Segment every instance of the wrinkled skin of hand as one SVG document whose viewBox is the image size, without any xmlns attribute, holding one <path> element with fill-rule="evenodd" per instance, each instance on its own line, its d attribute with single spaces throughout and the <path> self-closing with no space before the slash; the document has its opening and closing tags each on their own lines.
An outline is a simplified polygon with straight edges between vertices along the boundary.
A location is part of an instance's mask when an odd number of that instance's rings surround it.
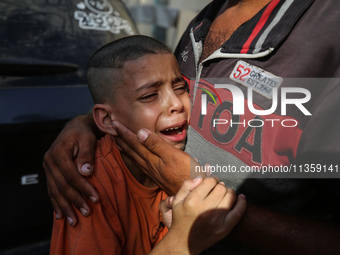
<svg viewBox="0 0 340 255">
<path fill-rule="evenodd" d="M 195 168 L 198 164 L 190 155 L 181 150 L 174 147 L 169 144 L 162 138 L 149 130 L 145 129 L 140 130 L 136 135 L 121 124 L 115 120 L 114 125 L 118 134 L 115 138 L 116 141 L 123 153 L 133 161 L 162 189 L 169 195 L 175 195 L 184 181 L 197 176 L 195 173 Z"/>
<path fill-rule="evenodd" d="M 91 116 L 83 116 L 78 117 L 67 124 L 61 132 L 50 148 L 45 154 L 43 162 L 43 166 L 45 170 L 49 195 L 56 214 L 57 219 L 60 219 L 66 215 L 68 221 L 71 226 L 77 225 L 77 218 L 72 203 L 84 216 L 88 216 L 90 212 L 90 208 L 83 196 L 87 197 L 93 202 L 97 202 L 99 198 L 94 188 L 89 184 L 84 176 L 90 175 L 93 171 L 94 151 L 96 143 L 96 138 L 91 121 Z M 74 162 L 77 158 L 77 163 Z"/>
<path fill-rule="evenodd" d="M 169 232 L 151 254 L 162 254 L 166 248 L 162 249 L 165 246 L 171 247 L 172 254 L 198 254 L 229 234 L 236 225 L 241 219 L 246 210 L 246 201 L 243 195 L 236 196 L 235 192 L 231 189 L 228 189 L 215 178 L 196 178 L 194 179 L 185 181 L 177 194 L 173 197 L 169 197 L 160 203 L 160 209 L 163 214 L 163 218 L 166 224 L 170 228 Z M 174 221 L 171 224 L 171 215 Z"/>
</svg>

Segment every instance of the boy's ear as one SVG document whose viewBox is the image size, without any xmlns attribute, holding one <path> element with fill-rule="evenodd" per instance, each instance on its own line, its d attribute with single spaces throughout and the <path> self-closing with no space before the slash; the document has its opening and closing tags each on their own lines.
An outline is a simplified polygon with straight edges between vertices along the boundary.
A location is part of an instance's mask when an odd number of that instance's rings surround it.
<svg viewBox="0 0 340 255">
<path fill-rule="evenodd" d="M 113 135 L 118 135 L 115 128 L 114 129 L 112 123 L 115 118 L 111 106 L 107 104 L 95 104 L 93 108 L 93 114 L 94 120 L 97 126 L 102 132 Z"/>
</svg>

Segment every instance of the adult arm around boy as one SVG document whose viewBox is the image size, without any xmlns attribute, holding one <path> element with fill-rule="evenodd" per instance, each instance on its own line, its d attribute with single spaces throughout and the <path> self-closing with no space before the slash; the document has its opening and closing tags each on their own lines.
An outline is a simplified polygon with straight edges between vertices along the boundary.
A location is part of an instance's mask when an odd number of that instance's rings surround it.
<svg viewBox="0 0 340 255">
<path fill-rule="evenodd" d="M 87 115 L 82 115 L 75 118 L 68 123 L 60 133 L 49 149 L 45 154 L 43 162 L 43 166 L 45 170 L 48 187 L 48 192 L 53 206 L 56 213 L 56 218 L 61 218 L 65 216 L 70 216 L 73 220 L 73 226 L 77 225 L 77 216 L 69 200 L 80 210 L 81 208 L 84 216 L 88 216 L 90 212 L 90 208 L 83 196 L 87 197 L 93 202 L 97 202 L 99 198 L 95 190 L 83 176 L 87 176 L 91 174 L 93 170 L 94 155 L 94 151 L 96 143 L 96 134 L 100 135 L 99 130 L 97 129 L 93 119 L 92 114 Z M 74 164 L 74 158 L 77 158 L 77 165 Z"/>
<path fill-rule="evenodd" d="M 93 121 L 92 115 L 83 115 L 75 118 L 66 125 L 45 155 L 43 163 L 46 175 L 49 195 L 58 218 L 68 216 L 73 219 L 72 225 L 76 226 L 78 218 L 71 203 L 80 211 L 87 212 L 84 216 L 90 215 L 90 208 L 83 196 L 87 197 L 93 202 L 99 201 L 99 197 L 94 189 L 83 176 L 87 176 L 91 174 L 93 170 L 93 161 L 96 138 L 95 134 L 100 134 Z M 152 155 L 153 159 L 149 164 L 140 154 L 146 157 L 151 155 L 144 146 L 140 146 L 139 142 L 136 138 L 136 134 L 133 133 L 118 122 L 114 122 L 123 137 L 133 142 L 129 145 L 123 142 L 119 137 L 115 137 L 116 142 L 122 146 L 126 154 L 131 157 L 133 156 L 136 163 L 140 165 L 147 175 L 151 177 L 155 182 L 160 187 L 170 195 L 177 193 L 183 181 L 190 178 L 190 171 L 182 171 L 182 169 L 187 169 L 197 164 L 188 154 L 165 143 L 159 143 L 163 146 L 157 147 L 156 142 L 153 148 L 161 150 L 159 154 Z M 166 151 L 172 152 L 170 154 L 166 153 L 167 157 L 160 157 Z M 74 158 L 77 158 L 77 165 L 74 164 Z M 163 138 L 155 136 L 156 141 Z"/>
</svg>

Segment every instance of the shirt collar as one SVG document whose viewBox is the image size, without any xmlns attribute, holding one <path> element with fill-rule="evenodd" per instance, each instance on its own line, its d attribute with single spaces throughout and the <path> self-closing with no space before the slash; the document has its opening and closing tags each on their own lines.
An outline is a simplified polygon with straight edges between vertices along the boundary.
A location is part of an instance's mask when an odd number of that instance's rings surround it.
<svg viewBox="0 0 340 255">
<path fill-rule="evenodd" d="M 295 24 L 314 0 L 273 0 L 267 5 L 251 19 L 246 22 L 238 28 L 226 42 L 222 46 L 220 50 L 221 53 L 242 54 L 248 54 L 261 55 L 261 52 L 270 52 L 277 48 L 290 32 Z M 217 16 L 219 11 L 225 3 L 225 0 L 214 0 L 207 8 L 205 16 L 193 25 L 194 37 L 197 43 L 199 41 L 204 41 L 206 36 L 213 21 Z"/>
</svg>

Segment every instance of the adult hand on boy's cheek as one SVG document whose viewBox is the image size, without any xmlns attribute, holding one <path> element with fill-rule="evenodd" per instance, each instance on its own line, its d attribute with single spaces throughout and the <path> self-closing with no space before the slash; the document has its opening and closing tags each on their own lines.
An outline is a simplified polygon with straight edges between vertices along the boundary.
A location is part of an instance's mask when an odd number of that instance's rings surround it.
<svg viewBox="0 0 340 255">
<path fill-rule="evenodd" d="M 48 188 L 48 192 L 58 219 L 65 216 L 71 226 L 77 225 L 77 216 L 71 204 L 72 203 L 79 209 L 84 216 L 89 215 L 90 209 L 82 194 L 83 194 L 94 202 L 98 201 L 98 195 L 94 189 L 82 175 L 90 175 L 92 172 L 92 165 L 94 154 L 94 150 L 96 142 L 96 137 L 91 130 L 78 124 L 80 118 L 86 118 L 86 116 L 82 116 L 66 125 L 45 155 L 44 157 L 43 166 L 45 170 Z M 77 158 L 77 165 L 75 165 L 74 158 Z"/>
<path fill-rule="evenodd" d="M 115 140 L 122 150 L 125 155 L 126 155 L 138 165 L 142 168 L 145 173 L 161 188 L 169 195 L 176 194 L 184 180 L 190 179 L 190 170 L 193 174 L 195 166 L 198 166 L 198 163 L 186 153 L 181 150 L 174 147 L 169 144 L 162 138 L 156 134 L 146 129 L 140 130 L 137 135 L 115 120 L 113 124 L 116 128 L 118 135 Z"/>
</svg>

